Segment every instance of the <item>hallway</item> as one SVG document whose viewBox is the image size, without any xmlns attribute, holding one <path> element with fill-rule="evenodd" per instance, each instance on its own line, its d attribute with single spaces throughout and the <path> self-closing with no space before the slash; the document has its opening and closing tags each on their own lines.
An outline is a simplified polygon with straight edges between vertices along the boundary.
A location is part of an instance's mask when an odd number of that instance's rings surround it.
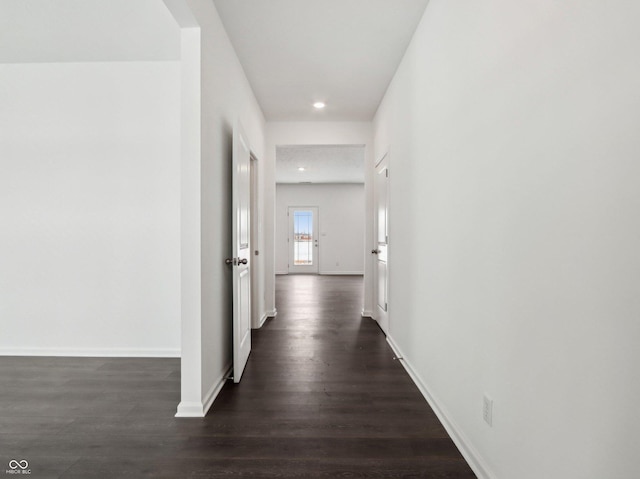
<svg viewBox="0 0 640 479">
<path fill-rule="evenodd" d="M 262 329 L 253 332 L 253 350 L 240 385 L 228 383 L 212 407 L 207 420 L 221 421 L 236 432 L 229 431 L 235 450 L 229 453 L 238 459 L 232 463 L 242 471 L 284 477 L 437 477 L 466 478 L 475 477 L 420 393 L 399 363 L 393 360 L 393 354 L 376 322 L 360 316 L 362 301 L 362 277 L 356 276 L 287 275 L 277 277 L 277 318 L 269 320 Z"/>
</svg>

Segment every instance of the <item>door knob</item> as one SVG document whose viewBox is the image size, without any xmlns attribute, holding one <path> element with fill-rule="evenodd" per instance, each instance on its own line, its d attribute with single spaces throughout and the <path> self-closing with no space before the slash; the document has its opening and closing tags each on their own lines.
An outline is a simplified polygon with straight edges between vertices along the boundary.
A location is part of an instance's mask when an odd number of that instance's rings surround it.
<svg viewBox="0 0 640 479">
<path fill-rule="evenodd" d="M 235 260 L 232 258 L 229 258 L 225 259 L 225 264 L 227 265 L 231 265 L 235 264 Z"/>
<path fill-rule="evenodd" d="M 375 249 L 371 251 L 372 254 L 376 254 L 376 256 L 379 252 L 379 250 L 375 250 Z"/>
<path fill-rule="evenodd" d="M 239 257 L 238 261 L 238 265 L 242 264 L 244 265 L 248 264 L 248 260 L 246 258 L 240 259 Z"/>
</svg>

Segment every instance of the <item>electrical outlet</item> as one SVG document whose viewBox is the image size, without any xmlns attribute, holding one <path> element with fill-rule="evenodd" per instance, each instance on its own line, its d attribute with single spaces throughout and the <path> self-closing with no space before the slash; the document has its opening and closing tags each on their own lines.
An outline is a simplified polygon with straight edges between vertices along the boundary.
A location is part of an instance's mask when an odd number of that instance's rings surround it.
<svg viewBox="0 0 640 479">
<path fill-rule="evenodd" d="M 483 419 L 491 428 L 492 424 L 492 416 L 493 400 L 485 393 L 483 397 Z"/>
</svg>

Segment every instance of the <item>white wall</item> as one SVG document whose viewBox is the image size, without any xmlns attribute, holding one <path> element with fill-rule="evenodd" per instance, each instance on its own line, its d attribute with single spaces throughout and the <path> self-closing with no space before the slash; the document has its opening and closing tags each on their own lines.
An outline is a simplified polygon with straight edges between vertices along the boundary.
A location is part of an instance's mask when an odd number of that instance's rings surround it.
<svg viewBox="0 0 640 479">
<path fill-rule="evenodd" d="M 482 478 L 640 478 L 637 446 L 640 442 L 640 383 L 638 379 L 640 324 L 639 274 L 640 142 L 640 65 L 638 58 L 640 4 L 632 2 L 460 1 L 432 0 L 375 118 L 376 158 L 391 150 L 391 194 L 390 336 Z M 482 392 L 494 398 L 493 428 L 482 422 Z"/>
<path fill-rule="evenodd" d="M 114 62 L 106 63 L 0 64 L 0 217 L 2 221 L 0 243 L 0 354 L 122 355 L 180 355 L 179 175 L 180 171 L 180 67 L 178 62 Z"/>
<path fill-rule="evenodd" d="M 176 61 L 180 59 L 180 32 L 171 14 L 160 0 L 2 0 L 0 4 L 0 63 L 32 63 L 130 61 Z"/>
<path fill-rule="evenodd" d="M 178 411 L 181 416 L 203 416 L 224 382 L 232 362 L 232 336 L 231 269 L 225 265 L 225 259 L 231 256 L 231 159 L 233 126 L 239 119 L 247 133 L 252 150 L 258 158 L 258 173 L 261 178 L 264 165 L 264 118 L 250 87 L 212 1 L 208 0 L 187 0 L 187 4 L 200 28 L 201 102 L 201 159 L 199 176 L 192 179 L 192 184 L 182 186 L 200 193 L 200 290 L 183 292 L 183 300 L 192 303 L 189 317 L 183 317 L 183 342 L 193 346 L 182 352 L 182 396 Z M 198 267 L 187 269 L 196 287 Z M 261 258 L 252 265 L 260 274 L 262 263 Z M 193 374 L 200 371 L 199 377 Z M 195 228 L 189 235 L 196 233 Z"/>
<path fill-rule="evenodd" d="M 289 234 L 289 219 L 287 215 L 289 206 L 318 206 L 319 239 L 319 274 L 363 274 L 365 254 L 364 248 L 365 214 L 365 199 L 364 184 L 314 184 L 310 185 L 288 184 L 276 184 L 276 274 L 288 274 L 289 245 L 287 241 Z"/>
<path fill-rule="evenodd" d="M 264 272 L 265 282 L 264 294 L 266 311 L 271 315 L 276 314 L 275 303 L 275 199 L 275 173 L 276 147 L 280 145 L 365 145 L 365 211 L 372 211 L 371 169 L 366 166 L 373 164 L 373 147 L 372 124 L 368 122 L 267 122 L 266 127 L 266 136 L 264 182 L 264 215 L 265 219 L 264 230 L 265 266 Z M 372 308 L 372 261 L 370 257 L 365 260 L 364 269 L 365 295 L 363 313 L 370 316 Z M 373 243 L 373 233 L 372 218 L 368 214 L 365 221 L 365 248 Z"/>
</svg>

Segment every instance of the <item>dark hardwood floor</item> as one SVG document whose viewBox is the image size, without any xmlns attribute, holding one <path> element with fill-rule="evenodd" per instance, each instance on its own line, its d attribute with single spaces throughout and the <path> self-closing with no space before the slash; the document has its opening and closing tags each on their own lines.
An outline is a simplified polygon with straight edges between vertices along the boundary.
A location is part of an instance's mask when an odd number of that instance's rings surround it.
<svg viewBox="0 0 640 479">
<path fill-rule="evenodd" d="M 277 318 L 268 320 L 263 329 L 253 332 L 253 350 L 240 385 L 227 383 L 205 419 L 177 419 L 173 417 L 179 398 L 179 359 L 47 358 L 1 357 L 0 367 L 0 475 L 9 469 L 9 461 L 27 459 L 32 478 L 137 478 L 279 477 L 475 478 L 436 417 L 389 348 L 381 331 L 372 320 L 360 318 L 362 277 L 286 276 L 277 278 Z"/>
</svg>

